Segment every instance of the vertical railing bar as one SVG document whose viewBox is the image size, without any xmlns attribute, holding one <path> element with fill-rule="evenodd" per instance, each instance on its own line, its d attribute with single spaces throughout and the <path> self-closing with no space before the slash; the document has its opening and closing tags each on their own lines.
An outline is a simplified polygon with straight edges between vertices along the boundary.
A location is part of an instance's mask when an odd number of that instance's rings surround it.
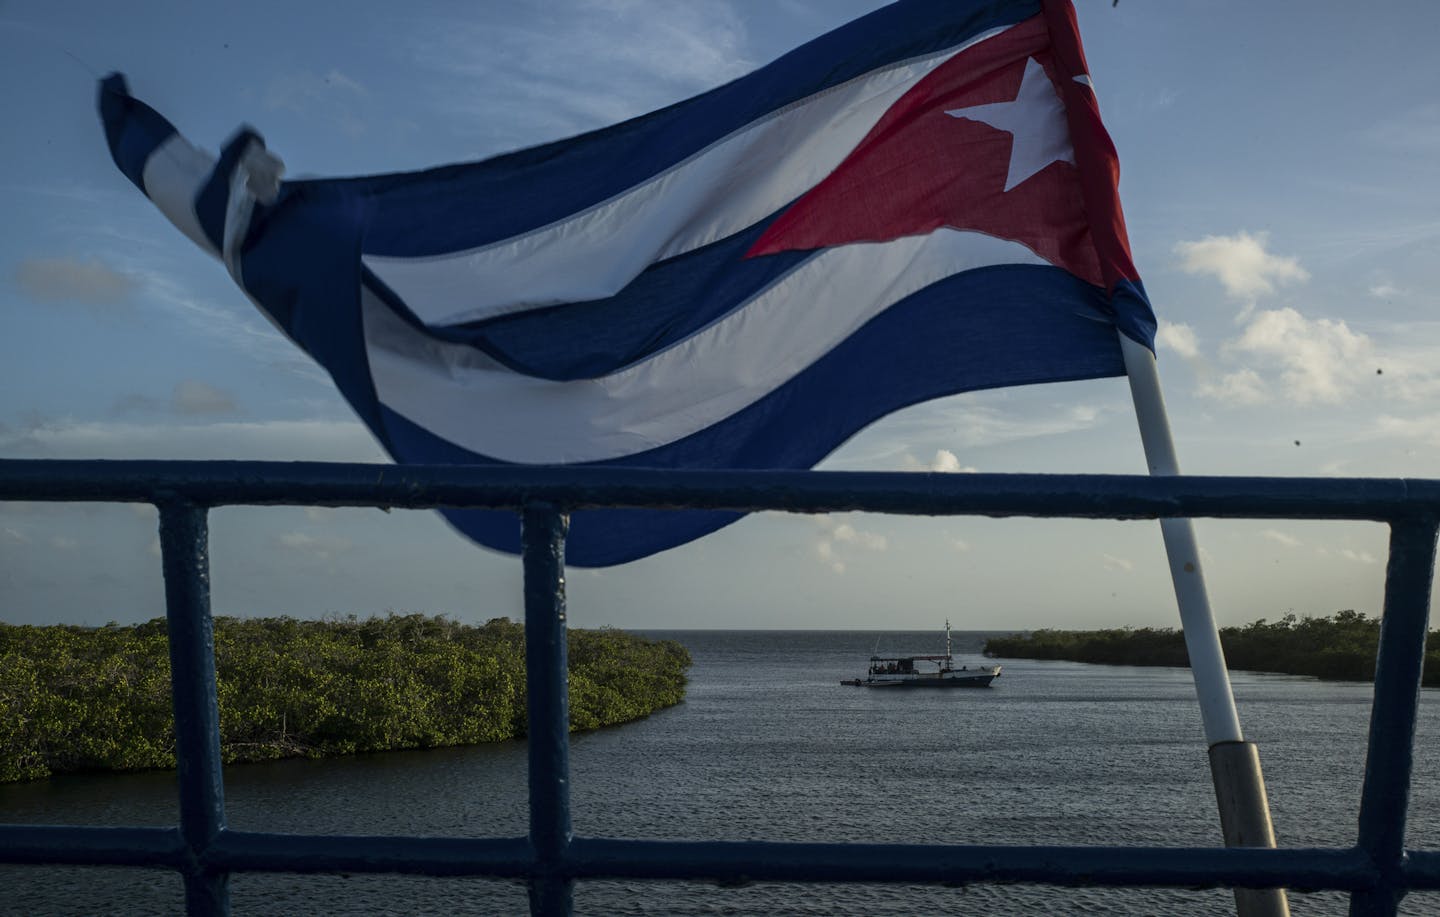
<svg viewBox="0 0 1440 917">
<path fill-rule="evenodd" d="M 207 509 L 169 495 L 159 495 L 157 501 L 166 602 L 180 813 L 180 832 L 189 853 L 189 864 L 183 873 L 187 914 L 193 917 L 219 917 L 230 913 L 229 874 L 204 867 L 203 854 L 225 828 L 224 797 L 212 619 L 210 606 Z"/>
<path fill-rule="evenodd" d="M 570 803 L 568 680 L 564 566 L 564 550 L 569 518 L 554 503 L 527 503 L 522 512 L 522 559 L 523 563 L 527 678 L 530 833 L 537 868 L 529 884 L 531 914 L 547 917 L 567 917 L 571 914 L 573 881 L 568 876 L 567 858 L 572 837 Z"/>
<path fill-rule="evenodd" d="M 1359 816 L 1358 844 L 1376 863 L 1381 881 L 1376 889 L 1352 893 L 1350 917 L 1393 917 L 1408 889 L 1403 871 L 1406 816 L 1409 796 L 1415 732 L 1437 542 L 1437 519 L 1429 518 L 1392 521 L 1368 747 Z"/>
</svg>

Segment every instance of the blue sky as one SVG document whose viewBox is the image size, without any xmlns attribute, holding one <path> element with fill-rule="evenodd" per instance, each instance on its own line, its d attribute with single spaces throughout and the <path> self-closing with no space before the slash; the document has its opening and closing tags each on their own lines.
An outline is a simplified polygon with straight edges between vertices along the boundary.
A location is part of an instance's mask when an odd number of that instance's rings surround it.
<svg viewBox="0 0 1440 917">
<path fill-rule="evenodd" d="M 601 126 L 704 91 L 881 4 L 851 0 L 560 0 L 525 4 L 349 3 L 339 19 L 328 5 L 62 4 L 0 1 L 0 122 L 0 457 L 384 460 L 318 369 L 251 308 L 220 266 L 172 228 L 111 164 L 94 111 L 95 78 L 114 69 L 193 141 L 214 151 L 242 122 L 256 125 L 293 176 L 399 171 L 484 156 Z M 1122 192 L 1136 261 L 1162 321 L 1159 360 L 1182 462 L 1189 473 L 1439 477 L 1440 447 L 1440 69 L 1430 44 L 1440 29 L 1440 5 L 1416 0 L 1374 8 L 1351 2 L 1077 2 L 1100 106 L 1122 157 Z M 581 626 L 937 626 L 947 615 L 959 628 L 1173 624 L 1176 619 L 1156 524 L 765 516 L 643 562 L 570 576 L 572 621 Z M 216 613 L 317 615 L 422 610 L 472 620 L 519 613 L 519 564 L 469 545 L 429 513 L 224 508 L 211 516 Z M 1144 473 L 1124 379 L 960 395 L 898 413 L 860 434 L 823 468 Z M 154 514 L 149 508 L 0 504 L 0 619 L 15 622 L 142 620 L 163 613 Z M 1216 615 L 1222 623 L 1379 607 L 1386 533 L 1375 525 L 1199 522 Z"/>
</svg>

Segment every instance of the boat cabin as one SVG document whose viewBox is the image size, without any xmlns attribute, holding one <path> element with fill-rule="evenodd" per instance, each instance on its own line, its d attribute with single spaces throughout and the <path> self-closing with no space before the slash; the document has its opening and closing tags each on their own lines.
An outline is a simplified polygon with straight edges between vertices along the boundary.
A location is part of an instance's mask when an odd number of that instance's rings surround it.
<svg viewBox="0 0 1440 917">
<path fill-rule="evenodd" d="M 870 657 L 869 675 L 906 674 L 918 674 L 920 670 L 916 666 L 916 662 L 933 662 L 939 670 L 948 670 L 951 666 L 951 657 L 947 655 L 922 655 L 907 657 L 884 657 L 874 656 Z"/>
</svg>

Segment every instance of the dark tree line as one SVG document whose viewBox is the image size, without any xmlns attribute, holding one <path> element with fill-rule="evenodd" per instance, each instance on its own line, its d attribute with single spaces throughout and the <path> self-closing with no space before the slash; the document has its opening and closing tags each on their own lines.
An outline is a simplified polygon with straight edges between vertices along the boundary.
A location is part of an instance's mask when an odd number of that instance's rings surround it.
<svg viewBox="0 0 1440 917">
<path fill-rule="evenodd" d="M 1324 679 L 1368 681 L 1374 679 L 1380 622 L 1350 609 L 1325 617 L 1298 618 L 1292 614 L 1272 623 L 1262 619 L 1242 627 L 1222 627 L 1219 634 L 1230 669 L 1313 676 Z M 1182 632 L 1169 628 L 1128 628 L 1090 631 L 1045 630 L 988 639 L 985 649 L 986 655 L 1016 658 L 1049 659 L 1105 664 L 1187 667 L 1189 662 Z M 1440 648 L 1432 640 L 1425 657 L 1423 683 L 1428 686 L 1440 685 Z"/>
<path fill-rule="evenodd" d="M 436 617 L 414 614 L 362 620 L 215 619 L 215 644 L 223 758 L 227 763 L 481 743 L 521 737 L 526 731 L 524 627 L 503 617 L 475 627 Z M 65 772 L 173 767 L 175 763 L 168 648 L 164 618 L 133 626 L 0 626 L 0 781 L 34 779 Z M 572 731 L 624 723 L 683 700 L 690 655 L 674 641 L 653 641 L 618 630 L 569 631 L 570 715 Z"/>
</svg>

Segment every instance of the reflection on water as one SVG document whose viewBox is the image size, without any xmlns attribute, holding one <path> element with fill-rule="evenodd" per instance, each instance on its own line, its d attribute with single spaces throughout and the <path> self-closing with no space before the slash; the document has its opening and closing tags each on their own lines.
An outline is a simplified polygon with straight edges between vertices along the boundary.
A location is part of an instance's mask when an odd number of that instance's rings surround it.
<svg viewBox="0 0 1440 917">
<path fill-rule="evenodd" d="M 839 679 L 857 676 L 876 644 L 875 632 L 677 632 L 696 658 L 687 703 L 628 726 L 573 737 L 574 824 L 578 834 L 626 837 L 1037 844 L 1210 845 L 1219 837 L 1199 721 L 1188 671 L 1002 660 L 1006 673 L 990 690 L 894 693 L 838 686 Z M 239 829 L 323 833 L 518 836 L 526 831 L 525 747 L 523 743 L 245 766 L 227 770 L 228 822 Z M 805 886 L 773 883 L 723 889 L 700 883 L 594 882 L 577 886 L 576 913 L 894 915 L 923 913 L 1179 915 L 1230 913 L 1228 891 L 1061 890 L 1038 887 Z M 1260 743 L 1278 832 L 1285 845 L 1347 846 L 1354 841 L 1370 686 L 1239 673 L 1233 677 L 1247 735 Z M 524 887 L 505 882 L 378 876 L 236 875 L 231 882 L 236 913 L 524 914 Z M 165 871 L 4 868 L 0 873 L 0 914 L 177 913 L 182 907 L 179 880 Z M 175 796 L 170 774 L 69 777 L 0 789 L 0 818 L 7 822 L 174 824 Z M 1440 768 L 1423 743 L 1440 732 L 1436 711 L 1424 703 L 1410 835 L 1412 846 L 1440 846 Z M 1346 901 L 1339 895 L 1295 895 L 1295 914 L 1344 914 Z M 886 652 L 932 652 L 936 634 L 880 636 Z M 1437 913 L 1436 898 L 1410 898 L 1404 914 Z M 961 635 L 961 652 L 978 650 L 979 635 Z"/>
</svg>

